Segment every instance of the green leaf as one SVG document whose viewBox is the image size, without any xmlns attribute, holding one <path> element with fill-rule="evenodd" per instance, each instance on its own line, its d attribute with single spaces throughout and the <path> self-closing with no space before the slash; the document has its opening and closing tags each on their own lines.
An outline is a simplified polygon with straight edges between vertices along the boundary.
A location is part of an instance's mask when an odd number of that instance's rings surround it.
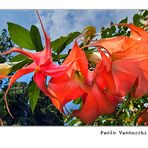
<svg viewBox="0 0 148 148">
<path fill-rule="evenodd" d="M 30 32 L 26 29 L 21 26 L 18 25 L 13 23 L 8 22 L 7 25 L 8 23 L 8 30 L 10 34 L 10 36 L 13 42 L 22 48 L 31 49 L 29 50 L 34 50 L 35 48 L 33 44 L 31 39 Z"/>
<path fill-rule="evenodd" d="M 64 50 L 67 45 L 71 43 L 74 39 L 80 35 L 80 32 L 73 32 L 74 33 L 70 33 L 68 36 L 64 37 L 63 36 L 51 42 L 51 46 L 54 51 L 60 53 Z"/>
<path fill-rule="evenodd" d="M 118 23 L 127 23 L 128 19 L 128 17 L 125 18 Z"/>
<path fill-rule="evenodd" d="M 142 11 L 141 16 L 141 17 L 145 17 L 144 18 L 148 16 L 148 10 L 140 10 Z"/>
<path fill-rule="evenodd" d="M 33 61 L 29 59 L 25 59 L 19 62 L 13 66 L 11 72 L 15 72 L 20 69 L 27 64 L 29 64 Z"/>
<path fill-rule="evenodd" d="M 52 48 L 55 52 L 59 52 L 59 53 L 63 51 L 66 46 L 66 42 L 67 38 L 65 37 L 61 37 L 57 39 L 56 40 L 51 42 L 51 46 Z"/>
<path fill-rule="evenodd" d="M 21 54 L 19 54 L 15 56 L 10 60 L 10 62 L 14 62 L 21 61 L 27 59 L 27 57 Z"/>
<path fill-rule="evenodd" d="M 33 61 L 32 60 L 27 58 L 26 56 L 19 54 L 15 56 L 10 60 L 10 64 L 11 66 L 11 62 L 13 66 L 11 72 L 13 72 L 17 71 L 17 70 L 22 68 L 24 65 L 29 64 Z"/>
<path fill-rule="evenodd" d="M 42 43 L 40 34 L 39 30 L 36 26 L 32 25 L 30 31 L 31 39 L 33 43 L 36 50 L 37 51 L 42 51 L 44 49 Z"/>
<path fill-rule="evenodd" d="M 122 23 L 127 23 L 128 21 L 128 17 L 125 18 L 119 22 L 119 24 Z M 118 26 L 119 29 L 125 28 L 124 29 L 128 27 L 120 26 Z"/>
<path fill-rule="evenodd" d="M 101 31 L 101 36 L 102 38 L 106 38 L 113 37 L 116 32 L 116 27 L 114 26 L 110 26 L 110 28 L 106 28 L 106 30 L 104 27 Z M 110 24 L 113 25 L 113 23 Z"/>
<path fill-rule="evenodd" d="M 101 33 L 101 38 L 106 38 L 107 36 L 107 31 L 106 30 L 102 30 Z"/>
<path fill-rule="evenodd" d="M 111 26 L 111 32 L 114 33 L 116 32 L 116 27 L 115 26 Z"/>
<path fill-rule="evenodd" d="M 72 119 L 74 120 L 70 120 L 72 121 L 68 123 L 68 126 L 74 126 L 78 121 L 79 123 L 79 119 L 77 118 Z"/>
<path fill-rule="evenodd" d="M 64 116 L 63 119 L 64 119 L 64 123 L 67 123 L 71 121 L 74 117 L 72 116 Z"/>
<path fill-rule="evenodd" d="M 82 33 L 78 32 L 73 32 L 69 34 L 67 38 L 67 43 L 66 41 L 67 45 L 69 44 Z"/>
<path fill-rule="evenodd" d="M 134 25 L 139 26 L 140 20 L 140 15 L 139 14 L 135 14 L 133 18 L 133 21 Z"/>
<path fill-rule="evenodd" d="M 74 104 L 78 104 L 82 103 L 82 98 L 81 97 L 79 98 L 74 100 L 73 102 Z"/>
<path fill-rule="evenodd" d="M 40 91 L 38 87 L 37 86 L 34 81 L 31 81 L 29 84 L 28 92 L 29 100 L 32 112 L 34 113 L 34 110 L 36 106 L 37 102 L 39 98 Z"/>
<path fill-rule="evenodd" d="M 67 56 L 67 54 L 60 54 L 59 56 L 53 53 L 53 55 L 52 53 L 53 61 L 59 61 L 59 59 L 65 59 Z"/>
</svg>

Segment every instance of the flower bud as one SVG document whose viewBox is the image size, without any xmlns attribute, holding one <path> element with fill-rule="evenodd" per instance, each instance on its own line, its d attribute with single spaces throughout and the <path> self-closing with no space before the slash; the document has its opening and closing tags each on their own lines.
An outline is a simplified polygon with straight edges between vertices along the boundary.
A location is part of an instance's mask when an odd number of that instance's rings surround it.
<svg viewBox="0 0 148 148">
<path fill-rule="evenodd" d="M 101 57 L 100 53 L 96 51 L 94 52 L 88 53 L 87 56 L 88 60 L 94 64 L 96 64 L 100 61 Z"/>
<path fill-rule="evenodd" d="M 5 63 L 1 63 L 0 66 L 0 75 L 4 75 L 4 76 L 8 75 L 11 71 L 12 66 L 8 65 L 10 64 Z"/>
</svg>

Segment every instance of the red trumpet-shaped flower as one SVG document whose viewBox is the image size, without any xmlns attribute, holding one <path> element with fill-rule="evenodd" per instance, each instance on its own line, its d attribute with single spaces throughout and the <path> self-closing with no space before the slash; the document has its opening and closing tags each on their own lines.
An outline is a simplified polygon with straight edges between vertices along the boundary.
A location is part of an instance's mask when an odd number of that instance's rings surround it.
<svg viewBox="0 0 148 148">
<path fill-rule="evenodd" d="M 114 112 L 116 105 L 121 100 L 115 96 L 116 89 L 114 81 L 112 75 L 110 71 L 111 63 L 110 59 L 100 50 L 102 56 L 102 60 L 97 64 L 95 71 L 89 71 L 88 68 L 88 62 L 86 58 L 85 54 L 82 50 L 78 45 L 76 41 L 74 45 L 74 46 L 70 53 L 64 62 L 63 65 L 70 63 L 73 60 L 77 58 L 78 60 L 70 67 L 66 74 L 63 75 L 59 77 L 55 77 L 50 80 L 49 85 L 49 92 L 54 96 L 56 96 L 57 100 L 51 98 L 52 101 L 55 106 L 62 112 L 64 107 L 68 102 L 81 97 L 82 99 L 82 108 L 73 112 L 73 115 L 77 117 L 82 121 L 87 124 L 91 123 L 100 115 L 106 114 Z"/>
<path fill-rule="evenodd" d="M 100 62 L 97 65 L 94 71 L 92 72 L 89 71 L 89 78 L 92 84 L 90 85 L 84 85 L 85 94 L 82 96 L 83 106 L 81 110 L 77 111 L 74 112 L 74 115 L 78 117 L 84 122 L 88 124 L 92 123 L 97 117 L 101 115 L 113 113 L 115 110 L 115 108 L 117 105 L 121 100 L 121 98 L 116 95 L 116 88 L 112 74 L 110 70 L 111 66 L 111 60 L 106 56 L 104 52 L 99 49 L 102 58 Z"/>
<path fill-rule="evenodd" d="M 42 92 L 46 95 L 50 96 L 50 95 L 46 87 L 46 77 L 49 76 L 55 77 L 63 74 L 73 63 L 74 62 L 68 63 L 70 64 L 60 66 L 53 63 L 52 60 L 52 56 L 50 44 L 50 39 L 48 35 L 47 35 L 45 31 L 41 20 L 39 15 L 38 15 L 42 28 L 44 34 L 45 40 L 45 47 L 43 51 L 39 52 L 32 53 L 22 49 L 18 48 L 13 48 L 6 52 L 2 53 L 0 53 L 1 55 L 6 54 L 8 54 L 12 52 L 16 52 L 20 53 L 33 60 L 33 62 L 17 71 L 16 72 L 10 79 L 8 87 L 5 94 L 4 99 L 6 103 L 7 108 L 11 116 L 12 116 L 9 110 L 6 99 L 6 96 L 9 90 L 15 81 L 22 76 L 29 73 L 34 72 L 34 74 L 33 79 Z"/>
<path fill-rule="evenodd" d="M 148 49 L 148 33 L 144 30 L 131 24 L 118 24 L 120 25 L 128 27 L 131 29 L 131 33 L 130 37 L 125 36 L 121 36 L 110 38 L 109 38 L 98 40 L 91 44 L 94 46 L 97 46 L 105 48 L 110 54 L 112 59 L 112 72 L 115 82 L 117 90 L 117 93 L 122 96 L 124 96 L 128 93 L 130 89 L 137 77 L 138 77 L 138 86 L 135 95 L 135 97 L 139 97 L 147 93 L 148 91 Z"/>
<path fill-rule="evenodd" d="M 85 56 L 85 54 L 78 45 L 76 41 L 71 51 L 68 56 L 63 63 L 62 66 L 66 65 L 76 60 L 77 58 L 77 60 L 64 74 L 58 77 L 56 77 L 52 78 L 49 82 L 48 89 L 50 93 L 51 94 L 57 98 L 57 100 L 51 97 L 51 99 L 54 105 L 62 112 L 63 112 L 63 106 L 70 101 L 75 99 L 83 95 L 84 91 L 80 86 L 86 81 L 85 78 L 87 77 L 88 69 L 88 65 L 87 60 Z"/>
</svg>

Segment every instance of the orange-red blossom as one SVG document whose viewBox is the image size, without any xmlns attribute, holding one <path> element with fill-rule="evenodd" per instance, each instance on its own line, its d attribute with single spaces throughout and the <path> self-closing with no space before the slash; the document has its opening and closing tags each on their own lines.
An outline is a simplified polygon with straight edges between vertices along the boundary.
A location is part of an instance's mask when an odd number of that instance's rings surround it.
<svg viewBox="0 0 148 148">
<path fill-rule="evenodd" d="M 131 29 L 131 33 L 130 37 L 124 36 L 119 36 L 111 38 L 102 39 L 94 42 L 92 45 L 97 47 L 104 48 L 108 51 L 111 56 L 112 60 L 112 66 L 111 70 L 113 75 L 117 90 L 117 93 L 122 96 L 126 95 L 127 91 L 129 91 L 137 77 L 138 79 L 138 86 L 135 95 L 135 97 L 140 97 L 148 93 L 148 33 L 144 30 L 132 24 L 118 24 L 120 25 L 128 27 Z"/>
<path fill-rule="evenodd" d="M 62 112 L 64 112 L 63 108 L 64 108 L 67 103 L 78 98 L 82 97 L 82 105 L 81 109 L 75 111 L 71 114 L 81 119 L 84 123 L 89 124 L 93 122 L 97 117 L 101 115 L 113 113 L 117 105 L 124 97 L 130 90 L 136 79 L 138 78 L 139 83 L 134 97 L 140 97 L 148 92 L 148 33 L 142 29 L 131 24 L 121 24 L 128 27 L 131 29 L 131 37 L 122 36 L 106 39 L 102 39 L 94 42 L 91 46 L 97 46 L 99 51 L 101 55 L 101 58 L 96 65 L 95 70 L 91 71 L 88 68 L 88 61 L 83 50 L 79 47 L 77 42 L 75 41 L 74 45 L 71 51 L 68 56 L 65 60 L 62 65 L 59 66 L 54 64 L 52 61 L 50 45 L 50 39 L 44 30 L 43 26 L 41 21 L 42 28 L 44 33 L 46 44 L 44 50 L 41 52 L 31 53 L 27 51 L 17 48 L 13 48 L 7 52 L 0 54 L 6 54 L 12 52 L 18 52 L 24 55 L 33 60 L 33 62 L 29 65 L 24 67 L 16 72 L 11 78 L 5 96 L 6 101 L 6 95 L 8 91 L 12 85 L 17 79 L 25 74 L 32 72 L 35 72 L 33 78 L 36 83 L 43 93 L 49 96 L 55 106 Z M 52 77 L 49 82 L 47 89 L 45 83 L 45 82 L 48 75 Z M 102 47 L 108 52 L 108 56 L 103 52 Z"/>
<path fill-rule="evenodd" d="M 45 40 L 45 47 L 43 51 L 39 52 L 29 52 L 20 48 L 13 48 L 3 53 L 0 53 L 0 55 L 12 53 L 10 52 L 17 52 L 23 55 L 24 55 L 30 59 L 34 60 L 33 61 L 32 63 L 26 66 L 25 66 L 17 71 L 16 72 L 10 79 L 9 82 L 8 87 L 5 94 L 4 99 L 5 100 L 7 109 L 10 115 L 13 117 L 10 112 L 7 103 L 6 97 L 9 90 L 15 81 L 22 76 L 29 73 L 34 72 L 34 74 L 33 79 L 42 92 L 46 95 L 50 96 L 46 86 L 46 77 L 49 76 L 55 77 L 63 74 L 73 63 L 73 62 L 70 63 L 66 65 L 60 66 L 55 64 L 52 60 L 52 56 L 50 44 L 50 38 L 45 31 L 41 20 L 39 16 L 40 15 L 38 15 L 42 28 L 44 34 Z M 6 78 L 10 76 L 2 76 L 0 74 L 0 79 Z"/>
<path fill-rule="evenodd" d="M 99 115 L 108 114 L 114 112 L 117 103 L 121 101 L 128 93 L 131 89 L 135 81 L 138 79 L 138 86 L 134 97 L 140 97 L 144 95 L 148 92 L 148 33 L 144 30 L 131 24 L 120 24 L 128 27 L 131 29 L 131 33 L 130 37 L 125 36 L 121 36 L 112 38 L 98 40 L 91 44 L 91 46 L 97 46 L 99 51 L 101 55 L 101 61 L 97 65 L 94 71 L 88 71 L 88 63 L 84 52 L 78 46 L 76 42 L 72 50 L 67 58 L 63 64 L 64 65 L 70 62 L 75 58 L 82 59 L 75 62 L 75 67 L 71 67 L 67 73 L 63 75 L 61 79 L 57 77 L 53 78 L 49 83 L 49 91 L 55 95 L 58 99 L 56 100 L 51 98 L 56 107 L 62 112 L 64 107 L 66 103 L 77 98 L 82 97 L 82 108 L 79 110 L 73 112 L 73 115 L 78 117 L 84 122 L 88 124 L 93 122 Z M 100 49 L 103 48 L 108 52 L 108 56 Z"/>
<path fill-rule="evenodd" d="M 54 105 L 62 112 L 64 112 L 64 108 L 66 104 L 67 103 L 80 97 L 82 98 L 82 108 L 73 112 L 73 115 L 77 117 L 82 121 L 87 124 L 89 124 L 93 122 L 99 115 L 113 113 L 117 104 L 121 101 L 120 97 L 116 96 L 115 91 L 116 93 L 116 89 L 114 81 L 110 69 L 111 65 L 111 61 L 105 54 L 101 49 L 99 49 L 102 58 L 101 60 L 97 65 L 94 71 L 89 71 L 88 68 L 88 61 L 85 55 L 85 52 L 79 47 L 77 42 L 75 42 L 73 47 L 70 53 L 62 65 L 64 66 L 65 65 L 72 62 L 74 59 L 78 59 L 69 69 L 66 73 L 59 77 L 55 77 L 50 80 L 49 82 L 48 89 L 51 94 L 57 98 L 57 100 L 51 97 L 51 99 Z"/>
</svg>

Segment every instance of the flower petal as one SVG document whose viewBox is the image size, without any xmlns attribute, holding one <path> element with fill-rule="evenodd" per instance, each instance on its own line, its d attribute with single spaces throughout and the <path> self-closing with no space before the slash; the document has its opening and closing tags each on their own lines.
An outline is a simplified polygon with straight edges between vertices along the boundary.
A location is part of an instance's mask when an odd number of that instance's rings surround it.
<svg viewBox="0 0 148 148">
<path fill-rule="evenodd" d="M 110 56 L 110 54 L 108 58 L 107 56 L 99 47 L 98 49 L 101 55 L 101 61 L 97 64 L 95 69 L 93 73 L 95 74 L 93 74 L 94 76 L 94 80 L 98 87 L 102 89 L 102 91 L 107 93 L 110 94 L 114 94 L 116 93 L 116 89 L 115 84 L 112 73 L 111 68 L 112 65 Z"/>
<path fill-rule="evenodd" d="M 0 75 L 0 80 L 1 80 L 5 78 L 10 78 L 12 76 L 8 76 Z"/>
<path fill-rule="evenodd" d="M 26 56 L 31 59 L 33 59 L 33 53 L 23 50 L 19 48 L 13 48 L 5 52 L 1 53 L 0 54 L 1 55 L 8 54 L 12 52 L 17 52 L 22 54 Z"/>
<path fill-rule="evenodd" d="M 43 73 L 40 71 L 39 71 L 35 73 L 33 77 L 33 79 L 39 88 L 46 96 L 50 96 L 48 89 L 47 91 L 46 82 L 46 78 L 47 76 Z"/>
<path fill-rule="evenodd" d="M 108 50 L 110 54 L 116 53 L 116 52 L 120 51 L 124 51 L 131 47 L 137 43 L 137 40 L 135 40 L 126 36 L 116 36 L 118 37 L 107 38 L 99 40 L 93 42 L 90 46 L 100 46 Z"/>
<path fill-rule="evenodd" d="M 120 23 L 122 24 L 117 24 L 117 25 L 129 27 L 131 29 L 131 33 L 130 38 L 132 38 L 136 40 L 140 40 L 145 41 L 143 40 L 148 40 L 148 35 L 147 31 L 146 31 L 143 29 L 132 24 Z"/>
<path fill-rule="evenodd" d="M 48 89 L 51 94 L 57 98 L 61 104 L 56 105 L 56 106 L 60 106 L 60 111 L 62 111 L 63 106 L 67 103 L 75 99 L 80 97 L 84 92 L 81 88 L 78 82 L 77 82 L 73 79 L 71 79 L 67 77 L 62 76 L 61 78 L 59 77 L 61 76 L 53 78 L 52 78 L 50 82 L 49 81 Z M 62 80 L 61 79 L 62 78 L 63 79 L 61 83 L 58 83 Z M 52 102 L 57 104 L 57 101 L 55 102 L 56 101 Z M 59 82 L 57 83 L 53 83 L 56 82 L 59 80 Z M 52 80 L 53 79 L 55 80 Z M 58 108 L 59 110 L 59 107 Z"/>
<path fill-rule="evenodd" d="M 37 15 L 39 19 L 41 25 L 44 35 L 46 44 L 45 49 L 48 49 L 49 51 L 50 47 L 50 38 L 47 34 L 44 28 L 42 21 L 38 12 L 39 11 L 35 11 L 37 12 Z"/>
<path fill-rule="evenodd" d="M 147 80 L 148 82 L 148 58 L 146 59 L 141 62 L 140 63 L 140 68 L 141 68 L 143 72 L 145 77 Z"/>
<path fill-rule="evenodd" d="M 101 88 L 102 91 L 109 95 L 110 93 L 110 95 L 114 95 L 116 92 L 116 87 L 114 79 L 112 73 L 112 71 L 107 71 L 106 69 L 102 64 L 102 68 L 99 70 L 98 68 L 98 72 L 96 74 L 95 78 L 95 82 L 99 88 Z"/>
<path fill-rule="evenodd" d="M 95 99 L 94 98 L 94 94 L 92 97 L 92 94 L 88 94 L 85 99 L 84 97 L 83 100 L 85 100 L 85 102 L 82 106 L 81 110 L 80 111 L 76 110 L 78 111 L 74 111 L 73 115 L 77 117 L 86 124 L 90 124 L 91 123 L 100 115 L 99 108 L 98 104 L 97 104 Z"/>
<path fill-rule="evenodd" d="M 75 61 L 72 62 L 66 65 L 56 65 L 52 63 L 53 64 L 49 64 L 47 65 L 41 66 L 41 70 L 46 74 L 50 76 L 55 77 L 62 75 L 68 71 L 70 68 L 71 70 L 71 67 L 74 63 Z"/>
<path fill-rule="evenodd" d="M 122 91 L 127 92 L 128 89 L 132 87 L 133 84 L 137 77 L 139 78 L 138 85 L 137 89 L 136 90 L 135 97 L 140 97 L 144 95 L 148 92 L 148 83 L 147 74 L 148 76 L 147 69 L 147 65 L 148 60 L 146 58 L 145 60 L 142 58 L 122 58 L 124 59 L 117 60 L 113 62 L 112 70 L 115 81 L 117 87 L 117 91 L 121 92 Z"/>
<path fill-rule="evenodd" d="M 113 102 L 110 101 L 113 99 L 109 99 L 105 94 L 101 92 L 95 84 L 87 93 L 87 95 L 84 95 L 83 98 L 83 104 L 81 110 L 78 110 L 74 112 L 74 116 L 78 117 L 82 121 L 87 124 L 89 124 L 93 122 L 94 122 L 94 121 L 98 116 L 106 114 L 113 113 L 115 110 L 115 108 L 117 104 L 116 104 Z"/>
<path fill-rule="evenodd" d="M 44 51 L 46 52 L 46 56 L 49 58 L 51 58 L 52 54 L 51 51 L 51 47 L 50 42 L 51 44 L 50 38 L 47 34 L 44 28 L 42 21 L 38 12 L 39 11 L 36 11 L 41 25 L 44 35 L 45 39 L 45 47 Z"/>
<path fill-rule="evenodd" d="M 99 52 L 100 52 L 102 61 L 101 61 L 105 67 L 107 71 L 110 71 L 111 66 L 112 62 L 111 64 L 111 59 L 110 54 L 108 53 L 105 54 L 100 48 L 98 48 Z M 109 54 L 109 56 L 108 58 L 106 54 L 108 54 Z M 108 52 L 107 50 L 106 52 Z"/>
<path fill-rule="evenodd" d="M 121 24 L 117 24 L 117 25 L 129 27 L 131 30 L 131 35 L 130 37 L 124 36 L 120 36 L 109 38 L 99 40 L 95 41 L 90 45 L 93 46 L 100 46 L 108 50 L 110 53 L 111 54 L 118 52 L 127 50 L 126 53 L 128 50 L 128 55 L 129 53 L 130 52 L 131 52 L 131 48 L 134 46 L 135 49 L 136 47 L 136 50 L 132 49 L 133 52 L 147 52 L 148 54 L 147 50 L 144 51 L 143 49 L 143 45 L 146 46 L 144 45 L 148 46 L 147 42 L 146 42 L 148 39 L 148 33 L 146 31 L 139 27 L 135 26 L 132 24 L 127 24 L 123 23 Z M 144 48 L 146 49 L 148 48 L 146 47 Z M 140 49 L 137 48 L 141 47 L 140 48 Z M 142 47 L 142 51 L 141 50 Z M 129 50 L 130 48 L 130 51 Z"/>
<path fill-rule="evenodd" d="M 66 65 L 74 61 L 75 60 L 77 61 L 72 65 L 71 69 L 74 69 L 81 72 L 86 79 L 88 72 L 88 61 L 84 52 L 78 45 L 77 41 L 75 41 L 74 45 L 68 56 L 65 60 L 63 64 L 64 65 Z"/>
</svg>

